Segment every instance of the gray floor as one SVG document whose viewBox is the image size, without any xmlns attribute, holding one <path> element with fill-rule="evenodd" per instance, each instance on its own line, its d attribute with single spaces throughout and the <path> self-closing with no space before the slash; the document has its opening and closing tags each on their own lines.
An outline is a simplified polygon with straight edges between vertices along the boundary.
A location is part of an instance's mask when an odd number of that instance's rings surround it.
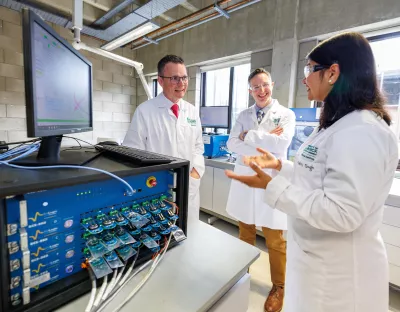
<svg viewBox="0 0 400 312">
<path fill-rule="evenodd" d="M 261 257 L 254 263 L 250 269 L 251 279 L 251 289 L 249 307 L 248 312 L 259 312 L 263 311 L 263 306 L 267 295 L 272 286 L 270 279 L 268 253 L 263 237 L 257 237 L 256 245 L 261 251 Z M 217 220 L 212 226 L 233 236 L 238 237 L 238 227 L 222 220 Z M 390 312 L 400 312 L 400 292 L 392 289 L 390 291 Z M 210 216 L 202 212 L 200 214 L 200 220 L 207 223 L 207 218 Z"/>
</svg>

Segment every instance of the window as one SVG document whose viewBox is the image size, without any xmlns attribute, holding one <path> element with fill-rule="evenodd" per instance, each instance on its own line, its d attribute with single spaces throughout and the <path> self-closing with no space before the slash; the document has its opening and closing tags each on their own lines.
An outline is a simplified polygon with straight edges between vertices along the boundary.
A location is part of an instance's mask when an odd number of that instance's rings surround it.
<svg viewBox="0 0 400 312">
<path fill-rule="evenodd" d="M 377 70 L 378 83 L 383 94 L 386 98 L 386 106 L 392 118 L 392 128 L 399 138 L 400 132 L 400 75 L 400 60 L 398 56 L 398 51 L 400 51 L 400 34 L 392 34 L 373 38 L 370 39 L 370 43 L 374 54 Z"/>
<path fill-rule="evenodd" d="M 203 106 L 229 106 L 230 84 L 231 68 L 224 68 L 222 69 L 214 70 L 207 72 L 203 74 L 204 92 L 205 90 Z"/>
<path fill-rule="evenodd" d="M 240 112 L 248 107 L 249 96 L 247 79 L 250 72 L 250 64 L 248 63 L 234 66 L 211 70 L 202 73 L 201 96 L 201 106 L 231 106 L 231 127 L 233 126 Z"/>
<path fill-rule="evenodd" d="M 153 97 L 155 97 L 160 94 L 163 90 L 161 86 L 158 82 L 158 79 L 157 78 L 153 78 L 152 81 L 153 93 Z"/>
<path fill-rule="evenodd" d="M 232 126 L 236 121 L 239 113 L 248 108 L 249 100 L 248 81 L 248 77 L 250 73 L 250 64 L 245 64 L 234 67 L 233 93 L 232 112 Z"/>
</svg>

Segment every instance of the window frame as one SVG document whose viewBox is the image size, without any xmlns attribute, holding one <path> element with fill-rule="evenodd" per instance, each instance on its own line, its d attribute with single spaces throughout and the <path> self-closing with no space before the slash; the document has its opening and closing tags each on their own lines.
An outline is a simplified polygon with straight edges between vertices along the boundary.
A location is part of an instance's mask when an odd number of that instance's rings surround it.
<svg viewBox="0 0 400 312">
<path fill-rule="evenodd" d="M 233 91 L 235 70 L 235 66 L 241 65 L 243 64 L 236 64 L 238 65 L 233 65 L 225 67 L 220 67 L 213 69 L 208 70 L 201 73 L 201 83 L 200 102 L 200 106 L 202 107 L 206 107 L 206 95 L 207 89 L 206 91 L 207 73 L 210 71 L 226 68 L 230 68 L 229 83 L 228 107 L 228 114 L 229 112 L 228 121 L 229 127 L 226 129 L 228 134 L 229 134 L 233 126 L 232 116 L 233 102 Z M 247 63 L 242 63 L 245 64 Z"/>
<path fill-rule="evenodd" d="M 400 31 L 395 31 L 393 32 L 389 32 L 375 35 L 367 36 L 366 34 L 366 38 L 370 44 L 371 43 L 396 38 L 400 39 Z M 397 108 L 396 121 L 395 119 L 396 124 L 394 132 L 397 138 L 398 142 L 400 142 L 400 102 L 397 106 Z M 382 89 L 382 85 L 380 87 L 380 91 L 382 92 L 381 87 Z M 382 80 L 382 84 L 383 84 L 383 78 Z"/>
<path fill-rule="evenodd" d="M 150 79 L 151 86 L 152 90 L 152 94 L 154 98 L 158 96 L 158 75 L 156 76 L 152 76 Z"/>
</svg>

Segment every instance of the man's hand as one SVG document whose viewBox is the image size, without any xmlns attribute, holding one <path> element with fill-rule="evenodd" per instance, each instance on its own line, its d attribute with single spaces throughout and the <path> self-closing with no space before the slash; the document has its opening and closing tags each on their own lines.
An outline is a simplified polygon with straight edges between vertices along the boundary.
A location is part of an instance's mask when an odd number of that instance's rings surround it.
<svg viewBox="0 0 400 312">
<path fill-rule="evenodd" d="M 254 188 L 266 189 L 266 188 L 268 184 L 272 179 L 272 178 L 253 162 L 249 164 L 251 165 L 250 166 L 256 173 L 256 175 L 250 176 L 238 175 L 232 171 L 228 170 L 225 171 L 225 174 L 230 178 L 236 180 Z"/>
<path fill-rule="evenodd" d="M 249 131 L 244 131 L 239 135 L 239 139 L 243 141 L 244 141 L 244 139 L 246 135 L 248 132 Z"/>
<path fill-rule="evenodd" d="M 280 170 L 282 166 L 280 161 L 273 155 L 267 151 L 257 147 L 257 151 L 261 153 L 263 155 L 255 156 L 247 156 L 243 157 L 243 160 L 244 164 L 251 167 L 252 162 L 253 163 L 263 169 L 274 169 L 280 171 Z"/>
<path fill-rule="evenodd" d="M 200 179 L 200 175 L 199 174 L 195 168 L 192 168 L 190 175 L 192 178 L 196 179 Z"/>
<path fill-rule="evenodd" d="M 275 135 L 280 136 L 283 132 L 283 128 L 282 128 L 279 126 L 277 127 L 271 131 L 270 130 L 270 134 L 277 134 Z"/>
</svg>

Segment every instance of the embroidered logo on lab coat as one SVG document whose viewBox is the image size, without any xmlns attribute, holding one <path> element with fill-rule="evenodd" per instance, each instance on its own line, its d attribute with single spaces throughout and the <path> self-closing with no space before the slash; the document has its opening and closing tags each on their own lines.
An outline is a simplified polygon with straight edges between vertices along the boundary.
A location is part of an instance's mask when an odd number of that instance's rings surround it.
<svg viewBox="0 0 400 312">
<path fill-rule="evenodd" d="M 318 151 L 318 147 L 312 146 L 313 145 L 308 145 L 303 151 L 301 155 L 303 157 L 311 161 L 314 161 L 317 155 Z"/>
<path fill-rule="evenodd" d="M 194 119 L 190 119 L 188 116 L 187 118 L 187 122 L 192 126 L 196 126 L 196 120 Z"/>
<path fill-rule="evenodd" d="M 278 127 L 281 118 L 279 116 L 278 118 L 274 118 L 272 119 L 276 127 L 277 125 Z"/>
</svg>

